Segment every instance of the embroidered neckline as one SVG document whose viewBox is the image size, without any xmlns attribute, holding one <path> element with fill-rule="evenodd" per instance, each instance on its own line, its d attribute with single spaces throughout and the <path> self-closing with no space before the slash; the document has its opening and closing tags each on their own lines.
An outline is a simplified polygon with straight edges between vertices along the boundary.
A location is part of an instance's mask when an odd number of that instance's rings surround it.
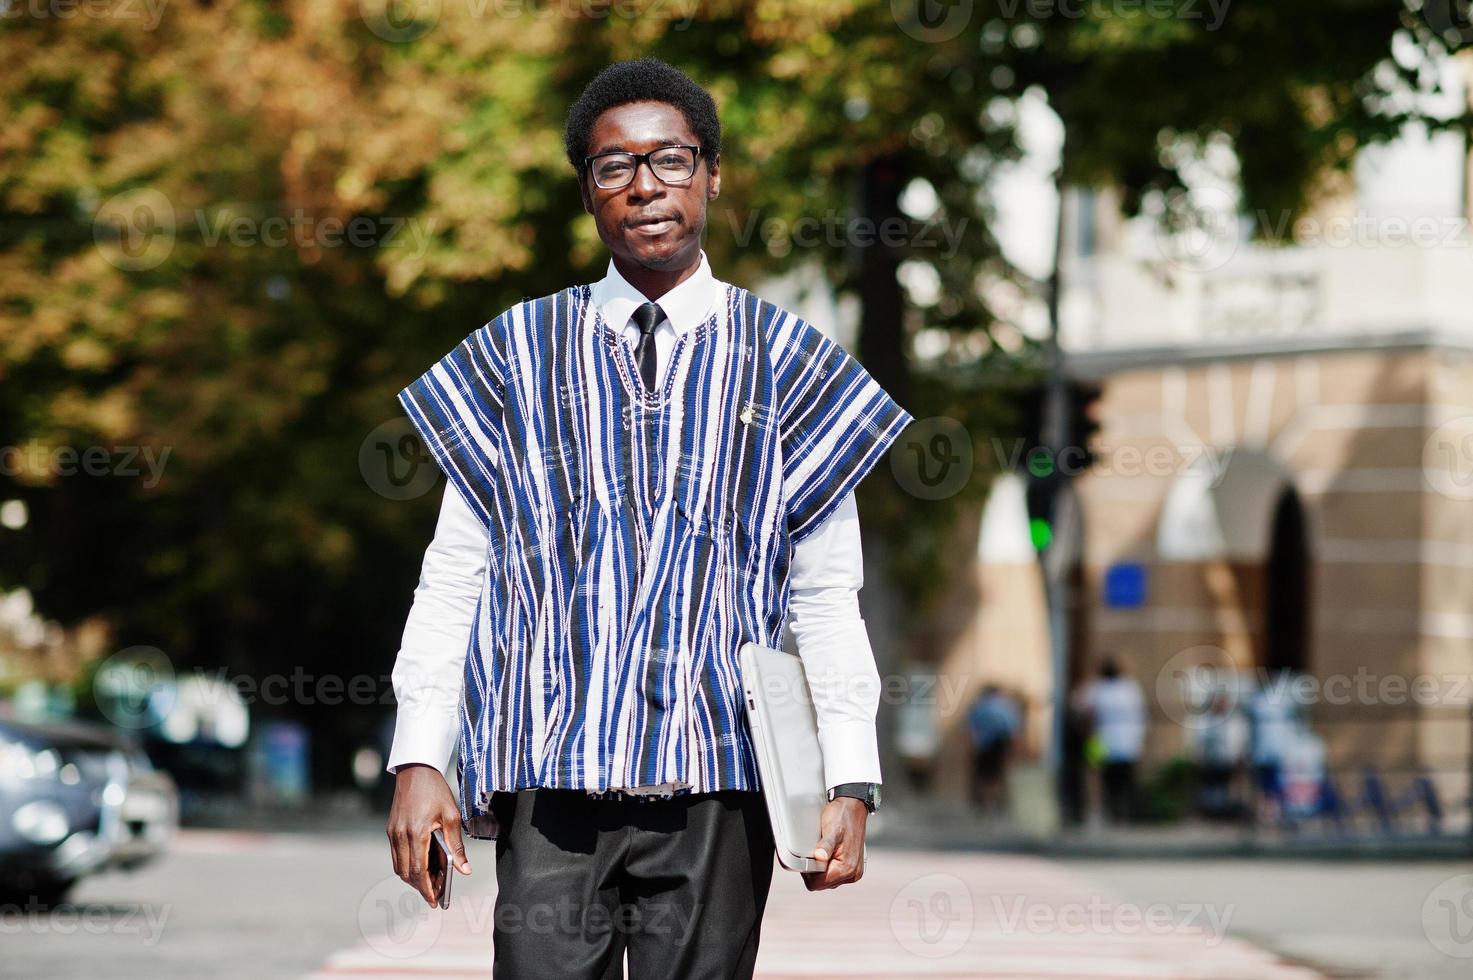
<svg viewBox="0 0 1473 980">
<path fill-rule="evenodd" d="M 646 391 L 633 358 L 633 351 L 624 343 L 620 332 L 606 322 L 601 312 L 591 301 L 592 284 L 581 286 L 582 294 L 581 300 L 585 316 L 591 311 L 599 339 L 609 351 L 614 360 L 626 394 L 643 408 L 649 410 L 660 410 L 668 406 L 682 356 L 686 348 L 699 342 L 725 322 L 729 323 L 733 315 L 734 287 L 726 283 L 724 310 L 716 311 L 698 325 L 680 334 L 670 352 L 664 371 L 664 380 L 656 391 Z"/>
</svg>

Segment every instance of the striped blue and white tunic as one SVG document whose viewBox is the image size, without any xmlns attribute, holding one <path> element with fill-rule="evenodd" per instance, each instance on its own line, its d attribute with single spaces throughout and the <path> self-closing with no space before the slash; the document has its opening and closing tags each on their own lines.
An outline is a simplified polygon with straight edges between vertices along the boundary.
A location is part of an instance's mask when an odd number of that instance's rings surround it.
<svg viewBox="0 0 1473 980">
<path fill-rule="evenodd" d="M 494 792 L 537 787 L 590 789 L 681 782 L 692 792 L 759 788 L 755 757 L 742 707 L 737 650 L 746 641 L 781 647 L 793 545 L 818 526 L 884 455 L 912 417 L 839 345 L 803 319 L 723 282 L 725 306 L 677 340 L 658 391 L 645 391 L 629 347 L 600 315 L 587 284 L 518 304 L 476 331 L 399 393 L 399 401 L 450 481 L 485 526 L 488 542 L 486 572 L 465 663 L 459 771 L 462 815 L 471 837 Z"/>
</svg>

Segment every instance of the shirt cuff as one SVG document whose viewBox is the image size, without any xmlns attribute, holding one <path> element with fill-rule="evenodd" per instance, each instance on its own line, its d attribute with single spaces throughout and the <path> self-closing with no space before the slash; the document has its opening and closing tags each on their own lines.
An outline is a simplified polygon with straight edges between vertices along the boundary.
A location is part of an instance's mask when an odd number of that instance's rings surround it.
<svg viewBox="0 0 1473 980">
<path fill-rule="evenodd" d="M 818 734 L 823 755 L 825 781 L 827 789 L 849 782 L 882 783 L 876 726 L 871 722 L 860 720 L 845 720 L 825 725 Z"/>
<path fill-rule="evenodd" d="M 434 712 L 412 703 L 400 705 L 393 741 L 386 768 L 389 773 L 397 773 L 397 767 L 413 763 L 427 764 L 438 770 L 450 781 L 450 761 L 460 737 L 460 721 L 457 710 Z"/>
</svg>

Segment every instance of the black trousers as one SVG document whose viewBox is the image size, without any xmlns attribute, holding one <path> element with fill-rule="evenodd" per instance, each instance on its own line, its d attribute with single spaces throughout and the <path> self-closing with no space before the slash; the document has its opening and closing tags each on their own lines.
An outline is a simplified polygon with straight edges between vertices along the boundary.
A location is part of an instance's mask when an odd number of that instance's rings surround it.
<svg viewBox="0 0 1473 980">
<path fill-rule="evenodd" d="M 775 854 L 769 819 L 761 792 L 734 790 L 651 799 L 618 796 L 595 800 L 582 790 L 536 789 L 493 794 L 491 806 L 501 826 L 496 842 L 498 892 L 493 923 L 493 978 L 506 980 L 621 980 L 626 949 L 633 980 L 747 979 L 753 977 L 761 920 L 771 883 Z"/>
<path fill-rule="evenodd" d="M 1122 823 L 1130 821 L 1133 816 L 1135 789 L 1135 763 L 1131 761 L 1110 761 L 1103 764 L 1102 771 L 1102 784 L 1106 813 L 1113 822 Z"/>
</svg>

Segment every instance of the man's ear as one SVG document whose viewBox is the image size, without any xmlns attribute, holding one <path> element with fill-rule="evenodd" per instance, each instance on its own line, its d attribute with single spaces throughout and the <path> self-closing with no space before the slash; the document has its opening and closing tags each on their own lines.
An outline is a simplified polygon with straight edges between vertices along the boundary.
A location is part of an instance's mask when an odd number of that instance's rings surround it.
<svg viewBox="0 0 1473 980">
<path fill-rule="evenodd" d="M 719 195 L 720 185 L 719 155 L 708 160 L 708 187 L 707 194 L 708 200 L 713 200 Z"/>
<path fill-rule="evenodd" d="M 586 213 L 593 214 L 593 209 L 591 197 L 588 188 L 588 183 L 585 175 L 580 173 L 579 178 L 579 189 L 583 207 Z"/>
</svg>

